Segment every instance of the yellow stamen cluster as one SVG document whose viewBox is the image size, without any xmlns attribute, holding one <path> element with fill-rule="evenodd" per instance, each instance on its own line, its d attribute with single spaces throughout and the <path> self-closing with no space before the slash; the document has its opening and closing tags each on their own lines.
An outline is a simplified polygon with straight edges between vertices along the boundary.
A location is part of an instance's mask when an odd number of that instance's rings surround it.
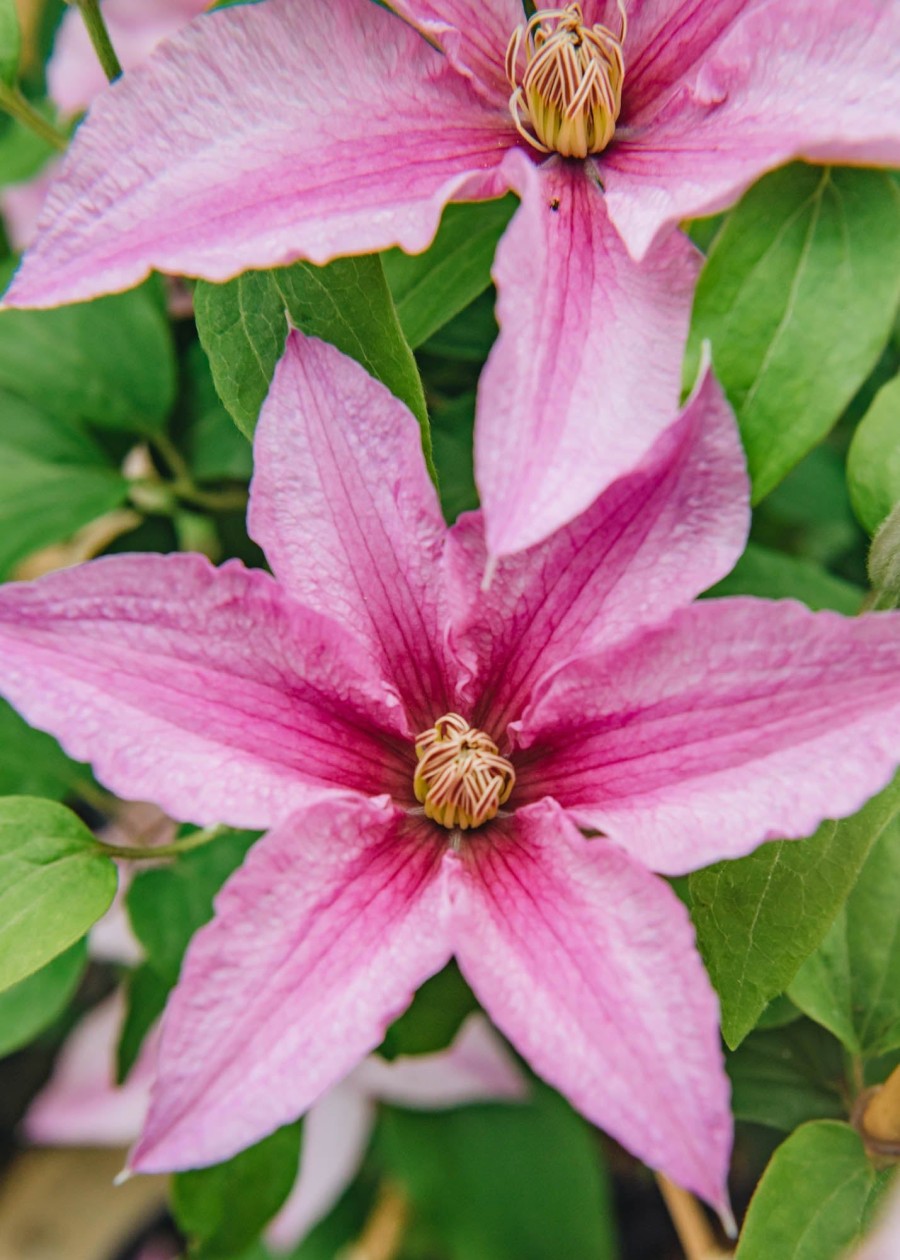
<svg viewBox="0 0 900 1260">
<path fill-rule="evenodd" d="M 438 719 L 432 727 L 418 735 L 416 742 L 417 765 L 414 778 L 414 791 L 427 816 L 447 828 L 465 830 L 478 827 L 496 815 L 501 805 L 508 800 L 515 782 L 515 772 L 510 762 L 500 754 L 497 745 L 482 731 L 472 727 L 457 713 L 449 713 Z"/>
<path fill-rule="evenodd" d="M 515 30 L 506 53 L 506 72 L 513 91 L 509 106 L 518 131 L 531 146 L 544 153 L 556 152 L 568 157 L 583 158 L 603 150 L 611 142 L 620 110 L 624 75 L 623 44 L 628 24 L 622 0 L 617 0 L 622 25 L 618 36 L 601 24 L 585 27 L 580 3 L 570 3 L 563 8 L 538 10 L 528 23 Z M 520 53 L 524 47 L 525 71 L 519 76 Z"/>
</svg>

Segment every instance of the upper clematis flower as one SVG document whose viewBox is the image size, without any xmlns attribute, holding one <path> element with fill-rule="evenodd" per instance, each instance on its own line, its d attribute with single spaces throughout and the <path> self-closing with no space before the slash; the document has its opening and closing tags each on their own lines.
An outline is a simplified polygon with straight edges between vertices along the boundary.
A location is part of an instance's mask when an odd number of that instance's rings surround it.
<svg viewBox="0 0 900 1260">
<path fill-rule="evenodd" d="M 102 0 L 101 9 L 121 64 L 126 70 L 144 60 L 159 42 L 208 7 L 208 0 Z M 73 6 L 63 16 L 47 68 L 48 91 L 50 98 L 64 115 L 74 115 L 86 109 L 95 96 L 108 84 L 78 9 Z M 0 190 L 0 203 L 8 236 L 15 249 L 21 250 L 30 245 L 51 180 L 57 172 L 57 162 L 53 161 L 31 180 Z"/>
<path fill-rule="evenodd" d="M 134 285 L 152 268 L 221 280 L 247 269 L 400 247 L 414 254 L 428 246 L 446 202 L 490 198 L 513 188 L 523 201 L 498 249 L 495 266 L 501 333 L 482 379 L 475 462 L 490 552 L 495 556 L 520 551 L 572 519 L 644 456 L 675 410 L 698 256 L 674 223 L 724 208 L 761 172 L 793 157 L 867 163 L 900 162 L 900 7 L 892 0 L 794 0 L 788 8 L 779 0 L 591 0 L 543 9 L 527 23 L 521 0 L 394 0 L 395 15 L 367 0 L 267 0 L 204 15 L 97 102 L 48 201 L 39 237 L 7 296 L 8 304 L 44 307 Z"/>
<path fill-rule="evenodd" d="M 486 541 L 480 512 L 445 527 L 408 409 L 332 346 L 292 333 L 258 426 L 248 525 L 276 576 L 230 563 L 217 570 L 201 556 L 113 556 L 0 590 L 0 691 L 122 796 L 142 797 L 193 823 L 271 828 L 217 897 L 215 918 L 194 937 L 164 1019 L 154 1100 L 132 1163 L 137 1170 L 184 1168 L 224 1159 L 303 1111 L 374 1049 L 419 984 L 454 956 L 491 1019 L 540 1074 L 642 1159 L 722 1208 L 732 1128 L 713 995 L 683 905 L 655 872 L 672 875 L 750 850 L 766 837 L 807 835 L 823 817 L 850 813 L 887 781 L 900 757 L 900 613 L 851 618 L 755 599 L 689 602 L 731 568 L 746 540 L 748 486 L 734 418 L 710 374 L 640 466 L 544 544 L 498 564 L 490 590 L 481 590 Z"/>
</svg>

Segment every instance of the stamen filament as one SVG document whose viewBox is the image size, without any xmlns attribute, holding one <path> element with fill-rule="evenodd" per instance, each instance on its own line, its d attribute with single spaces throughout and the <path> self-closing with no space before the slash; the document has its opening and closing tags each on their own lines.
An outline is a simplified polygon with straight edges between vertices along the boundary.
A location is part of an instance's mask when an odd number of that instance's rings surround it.
<svg viewBox="0 0 900 1260">
<path fill-rule="evenodd" d="M 414 791 L 428 817 L 449 829 L 466 830 L 477 827 L 495 816 L 500 808 L 509 798 L 515 782 L 515 772 L 510 762 L 500 754 L 497 746 L 485 732 L 472 727 L 459 714 L 449 713 L 438 719 L 433 727 L 421 733 L 416 740 L 417 765 L 414 780 Z"/>
</svg>

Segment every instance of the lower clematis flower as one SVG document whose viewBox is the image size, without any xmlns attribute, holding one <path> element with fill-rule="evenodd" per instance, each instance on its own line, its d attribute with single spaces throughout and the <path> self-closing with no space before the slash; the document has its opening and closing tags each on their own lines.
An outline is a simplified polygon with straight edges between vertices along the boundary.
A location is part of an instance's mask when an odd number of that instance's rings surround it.
<svg viewBox="0 0 900 1260">
<path fill-rule="evenodd" d="M 356 1176 L 368 1146 L 379 1101 L 411 1109 L 440 1110 L 477 1102 L 522 1100 L 528 1090 L 522 1074 L 482 1014 L 469 1015 L 447 1050 L 425 1055 L 402 1056 L 390 1062 L 372 1055 L 312 1107 L 305 1120 L 300 1165 L 295 1186 L 265 1233 L 268 1245 L 278 1251 L 292 1251 L 331 1209 Z M 135 1064 L 123 1085 L 114 1085 L 116 1051 L 125 1014 L 122 992 L 116 992 L 85 1016 L 62 1049 L 50 1081 L 36 1097 L 23 1121 L 24 1135 L 39 1146 L 126 1146 L 138 1138 L 149 1103 L 158 1043 L 158 1029 L 150 1031 Z"/>
<path fill-rule="evenodd" d="M 501 332 L 482 379 L 475 463 L 489 550 L 495 557 L 527 548 L 572 519 L 644 456 L 675 410 L 698 257 L 676 223 L 724 209 L 761 173 L 792 158 L 870 164 L 900 163 L 900 4 L 888 0 L 596 0 L 545 7 L 527 23 L 521 0 L 393 0 L 394 15 L 368 0 L 266 0 L 206 15 L 165 45 L 96 104 L 48 201 L 39 237 L 6 298 L 9 304 L 45 307 L 135 285 L 152 268 L 215 280 L 304 258 L 317 262 L 397 245 L 414 254 L 430 242 L 445 204 L 516 192 L 523 202 L 499 246 L 494 269 Z"/>
<path fill-rule="evenodd" d="M 768 837 L 806 835 L 825 817 L 851 813 L 888 781 L 900 757 L 900 614 L 878 613 L 855 619 L 752 598 L 690 602 L 731 568 L 746 542 L 748 481 L 733 415 L 710 374 L 638 469 L 545 543 L 497 565 L 489 590 L 481 589 L 487 551 L 480 512 L 445 527 L 409 410 L 334 347 L 292 333 L 258 426 L 248 525 L 276 576 L 231 562 L 216 570 L 201 556 L 114 556 L 0 590 L 0 689 L 33 724 L 50 730 L 116 794 L 147 799 L 187 822 L 270 829 L 218 895 L 214 919 L 194 937 L 164 1019 L 152 1105 L 131 1165 L 150 1172 L 218 1162 L 303 1112 L 372 1051 L 421 983 L 454 957 L 492 1021 L 539 1073 L 640 1158 L 723 1209 L 732 1127 L 713 996 L 683 905 L 658 874 L 673 875 L 749 851 Z"/>
</svg>

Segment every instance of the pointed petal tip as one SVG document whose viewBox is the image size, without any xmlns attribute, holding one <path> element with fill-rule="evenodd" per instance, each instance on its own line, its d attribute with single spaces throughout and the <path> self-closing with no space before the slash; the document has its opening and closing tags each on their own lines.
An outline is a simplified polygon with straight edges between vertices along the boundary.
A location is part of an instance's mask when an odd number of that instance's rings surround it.
<svg viewBox="0 0 900 1260">
<path fill-rule="evenodd" d="M 125 1184 L 133 1178 L 137 1170 L 127 1163 L 122 1170 L 114 1177 L 113 1182 L 114 1187 L 119 1188 Z"/>
</svg>

